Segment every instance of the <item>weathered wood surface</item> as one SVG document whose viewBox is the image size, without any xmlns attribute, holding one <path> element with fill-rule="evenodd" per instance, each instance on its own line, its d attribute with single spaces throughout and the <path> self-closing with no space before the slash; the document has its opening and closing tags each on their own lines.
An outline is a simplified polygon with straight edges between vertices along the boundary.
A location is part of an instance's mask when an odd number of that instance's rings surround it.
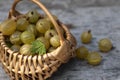
<svg viewBox="0 0 120 80">
<path fill-rule="evenodd" d="M 93 38 L 92 43 L 88 45 L 84 45 L 91 51 L 99 51 L 97 42 L 102 38 L 106 38 L 106 37 L 111 39 L 113 44 L 115 47 L 115 49 L 114 49 L 108 53 L 99 53 L 101 54 L 103 58 L 102 63 L 98 66 L 92 66 L 86 63 L 88 62 L 84 61 L 81 61 L 75 58 L 70 60 L 67 64 L 62 65 L 54 75 L 49 79 L 47 80 L 120 80 L 120 7 L 99 7 L 81 8 L 77 7 L 75 8 L 65 9 L 59 8 L 56 9 L 52 8 L 51 11 L 53 14 L 57 15 L 59 19 L 63 22 L 67 24 L 73 24 L 71 25 L 75 28 L 71 28 L 71 31 L 76 38 L 78 45 L 79 46 L 83 45 L 80 41 L 79 37 L 82 32 L 86 30 L 91 29 L 92 30 Z M 3 4 L 7 4 L 5 3 L 0 3 L 0 21 L 2 21 L 7 18 L 8 11 L 12 2 L 8 0 L 8 4 L 9 3 L 7 6 Z M 4 71 L 0 64 L 0 80 L 9 80 L 9 78 Z M 23 11 L 24 13 L 27 9 L 22 10 L 22 8 L 19 9 Z"/>
</svg>

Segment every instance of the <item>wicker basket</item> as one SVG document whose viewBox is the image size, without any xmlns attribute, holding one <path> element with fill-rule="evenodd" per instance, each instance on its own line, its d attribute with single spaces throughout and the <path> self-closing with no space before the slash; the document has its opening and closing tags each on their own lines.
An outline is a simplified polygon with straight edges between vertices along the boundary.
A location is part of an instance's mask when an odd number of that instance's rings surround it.
<svg viewBox="0 0 120 80">
<path fill-rule="evenodd" d="M 59 21 L 58 22 L 54 20 L 53 16 L 51 14 L 42 3 L 38 0 L 29 0 L 38 5 L 46 14 L 50 19 L 51 21 L 54 25 L 59 37 L 60 37 L 60 43 L 61 45 L 54 51 L 50 53 L 47 53 L 41 56 L 42 55 L 36 55 L 34 56 L 30 55 L 28 56 L 22 55 L 18 53 L 13 52 L 12 50 L 8 48 L 5 42 L 5 37 L 0 32 L 0 58 L 1 62 L 3 65 L 3 67 L 6 72 L 10 76 L 11 80 L 44 80 L 51 76 L 53 73 L 53 72 L 57 71 L 58 67 L 63 63 L 66 63 L 70 58 L 75 56 L 74 52 L 75 50 L 76 45 L 76 41 L 75 39 L 66 26 Z M 10 10 L 8 19 L 9 18 L 11 18 L 16 17 L 21 15 L 15 8 L 17 4 L 18 3 L 23 0 L 14 0 L 14 2 L 12 8 Z M 66 37 L 64 37 L 62 32 L 61 29 L 62 28 L 63 28 L 65 32 Z"/>
</svg>

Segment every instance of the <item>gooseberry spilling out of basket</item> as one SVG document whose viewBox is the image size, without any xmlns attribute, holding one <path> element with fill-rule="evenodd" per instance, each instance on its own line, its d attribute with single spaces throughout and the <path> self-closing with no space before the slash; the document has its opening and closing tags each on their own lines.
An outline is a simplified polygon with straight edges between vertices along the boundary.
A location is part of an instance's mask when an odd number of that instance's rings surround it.
<svg viewBox="0 0 120 80">
<path fill-rule="evenodd" d="M 78 59 L 87 60 L 88 63 L 92 65 L 97 65 L 101 63 L 102 59 L 101 54 L 100 56 L 99 52 L 94 51 L 90 51 L 84 46 L 80 46 L 82 47 L 78 47 L 76 50 L 76 56 Z M 99 50 L 102 52 L 108 52 L 113 48 L 114 48 L 112 43 L 110 39 L 106 38 L 102 38 L 104 39 L 99 40 L 98 45 Z M 87 30 L 89 31 L 84 31 L 81 35 L 81 42 L 85 44 L 83 45 L 90 43 L 92 39 L 92 37 L 91 30 Z"/>
<path fill-rule="evenodd" d="M 82 33 L 80 39 L 81 37 L 81 42 L 87 44 L 91 42 L 92 38 L 91 30 L 87 30 L 89 31 L 86 31 Z"/>
<path fill-rule="evenodd" d="M 84 46 L 82 46 L 76 49 L 76 56 L 80 59 L 85 60 L 87 57 L 89 52 L 87 48 Z"/>
<path fill-rule="evenodd" d="M 91 65 L 95 65 L 93 66 L 100 64 L 102 60 L 102 58 L 100 54 L 98 52 L 94 51 L 90 51 L 84 46 L 80 46 L 82 47 L 78 47 L 76 50 L 76 56 L 78 59 L 85 60 Z"/>
<path fill-rule="evenodd" d="M 42 55 L 48 52 L 52 52 L 53 51 L 58 47 L 60 46 L 60 40 L 58 36 L 57 32 L 54 27 L 54 26 L 50 20 L 47 16 L 42 16 L 41 18 L 41 15 L 35 10 L 31 10 L 26 14 L 22 16 L 24 17 L 20 17 L 8 19 L 4 21 L 0 24 L 0 30 L 3 34 L 5 37 L 5 38 L 9 38 L 7 40 L 6 42 L 6 39 L 5 39 L 6 43 L 11 49 L 12 50 L 16 52 L 18 52 L 25 55 L 35 54 L 39 54 Z M 57 17 L 55 16 L 52 17 L 56 20 L 57 20 Z M 9 44 L 13 44 L 11 45 L 9 46 Z"/>
<path fill-rule="evenodd" d="M 99 46 L 99 50 L 103 52 L 107 52 L 111 50 L 113 46 L 112 47 L 112 43 L 108 38 L 104 38 L 100 40 L 98 44 Z"/>
<path fill-rule="evenodd" d="M 87 57 L 87 60 L 89 64 L 93 65 L 97 65 L 101 63 L 102 59 L 101 55 L 97 52 L 90 52 Z"/>
</svg>

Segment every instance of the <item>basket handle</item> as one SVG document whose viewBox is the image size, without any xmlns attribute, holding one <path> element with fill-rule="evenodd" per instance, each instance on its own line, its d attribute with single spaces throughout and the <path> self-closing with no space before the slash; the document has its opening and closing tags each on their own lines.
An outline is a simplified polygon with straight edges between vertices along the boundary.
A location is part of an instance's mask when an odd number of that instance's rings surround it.
<svg viewBox="0 0 120 80">
<path fill-rule="evenodd" d="M 60 27 L 57 22 L 53 17 L 52 15 L 42 3 L 38 0 L 28 0 L 31 1 L 39 6 L 46 14 L 50 19 L 53 24 L 55 28 L 58 33 L 58 35 L 60 39 L 60 42 L 62 45 L 65 39 L 63 36 L 63 34 Z M 8 18 L 15 17 L 21 14 L 21 13 L 16 10 L 15 8 L 17 4 L 21 1 L 24 1 L 22 0 L 14 0 L 14 2 L 11 9 L 10 9 Z"/>
</svg>

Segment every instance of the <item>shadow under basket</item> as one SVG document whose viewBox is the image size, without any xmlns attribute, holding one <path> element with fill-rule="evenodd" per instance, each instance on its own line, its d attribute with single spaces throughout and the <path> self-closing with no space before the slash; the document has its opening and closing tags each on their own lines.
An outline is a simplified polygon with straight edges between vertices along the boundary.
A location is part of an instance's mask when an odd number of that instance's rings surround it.
<svg viewBox="0 0 120 80">
<path fill-rule="evenodd" d="M 76 41 L 72 34 L 70 32 L 68 28 L 58 20 L 58 22 L 54 20 L 53 16 L 51 14 L 43 4 L 38 0 L 29 0 L 38 5 L 46 14 L 50 19 L 54 26 L 57 32 L 60 39 L 60 45 L 57 49 L 50 53 L 47 53 L 43 55 L 33 55 L 35 56 L 29 55 L 21 55 L 23 54 L 13 52 L 9 47 L 8 48 L 5 42 L 5 38 L 1 32 L 0 35 L 0 60 L 2 64 L 4 69 L 9 76 L 10 76 L 11 80 L 45 80 L 53 74 L 53 72 L 57 71 L 58 67 L 63 63 L 65 63 L 71 58 L 75 56 Z M 12 18 L 21 15 L 18 11 L 15 10 L 16 4 L 23 0 L 14 0 L 12 7 L 9 12 L 9 18 Z M 61 30 L 62 27 L 65 33 L 63 34 Z M 64 36 L 65 34 L 65 38 Z"/>
</svg>

